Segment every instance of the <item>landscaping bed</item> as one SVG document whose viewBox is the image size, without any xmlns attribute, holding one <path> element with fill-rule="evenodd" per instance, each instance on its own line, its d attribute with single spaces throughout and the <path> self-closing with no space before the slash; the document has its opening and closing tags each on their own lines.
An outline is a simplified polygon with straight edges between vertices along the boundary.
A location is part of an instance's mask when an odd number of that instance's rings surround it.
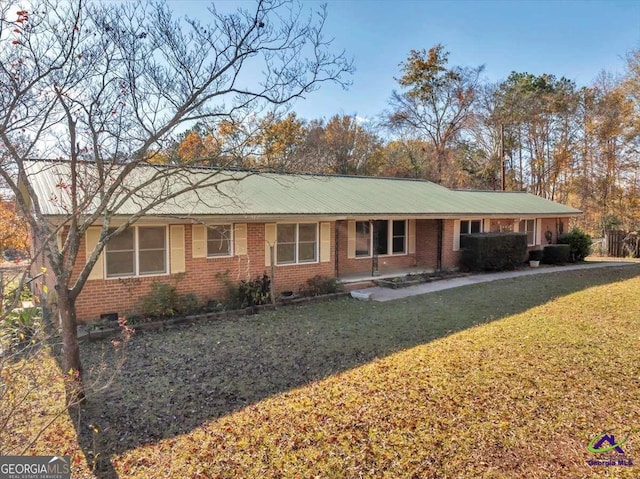
<svg viewBox="0 0 640 479">
<path fill-rule="evenodd" d="M 221 320 L 229 318 L 237 318 L 257 314 L 263 311 L 273 311 L 280 307 L 334 300 L 348 296 L 350 292 L 339 292 L 330 294 L 315 296 L 308 296 L 288 298 L 275 304 L 258 305 L 241 309 L 221 311 L 212 311 L 182 316 L 162 318 L 149 321 L 140 321 L 136 319 L 125 324 L 137 331 L 148 331 L 173 327 L 188 323 L 211 320 Z M 122 329 L 118 321 L 99 321 L 78 326 L 78 337 L 80 341 L 96 340 L 120 334 Z"/>
<path fill-rule="evenodd" d="M 461 277 L 469 275 L 469 273 L 453 272 L 440 272 L 438 273 L 430 273 L 408 274 L 401 276 L 390 278 L 375 279 L 374 282 L 377 286 L 394 289 L 404 288 L 430 282 Z"/>
</svg>

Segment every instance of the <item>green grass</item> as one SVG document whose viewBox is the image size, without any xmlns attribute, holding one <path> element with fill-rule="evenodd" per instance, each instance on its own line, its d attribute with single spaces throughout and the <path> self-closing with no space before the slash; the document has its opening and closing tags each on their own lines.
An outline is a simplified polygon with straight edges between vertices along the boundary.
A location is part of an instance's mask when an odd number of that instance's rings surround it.
<svg viewBox="0 0 640 479">
<path fill-rule="evenodd" d="M 195 324 L 185 328 L 137 335 L 127 346 L 125 368 L 107 388 L 92 395 L 81 413 L 77 447 L 98 456 L 97 471 L 104 477 L 424 477 L 442 478 L 513 477 L 637 477 L 640 464 L 640 400 L 640 266 L 554 273 L 483 284 L 385 303 L 365 303 L 345 300 L 278 311 L 249 318 Z M 590 467 L 585 462 L 596 455 L 586 450 L 592 435 L 611 430 L 619 437 L 633 430 L 623 450 L 639 465 L 627 468 Z M 83 345 L 84 361 L 90 372 L 108 370 L 113 349 L 109 340 Z M 78 465 L 79 477 L 90 468 L 83 460 Z"/>
</svg>

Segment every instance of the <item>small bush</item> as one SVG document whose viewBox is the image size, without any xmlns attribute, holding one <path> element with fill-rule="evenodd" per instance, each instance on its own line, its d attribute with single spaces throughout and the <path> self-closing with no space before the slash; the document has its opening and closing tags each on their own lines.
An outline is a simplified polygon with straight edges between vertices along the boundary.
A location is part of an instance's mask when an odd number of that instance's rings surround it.
<svg viewBox="0 0 640 479">
<path fill-rule="evenodd" d="M 193 293 L 187 293 L 179 296 L 178 301 L 178 311 L 181 313 L 186 314 L 198 312 L 201 308 L 198 301 L 197 296 Z"/>
<path fill-rule="evenodd" d="M 518 265 L 522 264 L 526 256 L 527 246 L 527 237 L 525 233 L 480 233 L 474 234 L 464 235 L 463 244 L 462 265 L 467 269 L 473 271 L 481 271 L 485 270 L 494 271 L 513 269 Z"/>
<path fill-rule="evenodd" d="M 198 301 L 194 293 L 183 294 L 179 294 L 175 286 L 169 284 L 158 282 L 154 282 L 151 286 L 151 292 L 142 298 L 140 304 L 140 313 L 144 316 L 150 318 L 165 318 L 180 314 L 187 314 L 198 310 Z"/>
<path fill-rule="evenodd" d="M 262 276 L 258 275 L 254 280 L 245 281 L 241 281 L 239 287 L 239 295 L 244 307 L 271 303 L 270 285 L 271 279 L 265 272 Z"/>
<path fill-rule="evenodd" d="M 592 240 L 590 236 L 585 233 L 579 228 L 575 227 L 570 232 L 559 235 L 558 244 L 566 244 L 570 246 L 569 257 L 569 261 L 574 262 L 583 261 L 585 257 L 589 255 L 591 250 Z"/>
<path fill-rule="evenodd" d="M 231 309 L 238 309 L 271 303 L 270 287 L 271 281 L 268 275 L 265 273 L 251 280 L 243 280 L 237 285 L 234 284 L 227 280 L 225 283 L 228 289 L 228 307 Z"/>
<path fill-rule="evenodd" d="M 529 252 L 529 256 L 528 260 L 531 261 L 541 261 L 543 253 L 543 251 L 541 250 L 532 250 L 530 251 Z"/>
<path fill-rule="evenodd" d="M 563 264 L 569 261 L 570 255 L 570 246 L 565 244 L 558 244 L 554 245 L 548 245 L 544 247 L 543 252 L 542 258 L 542 262 L 546 264 Z"/>
<path fill-rule="evenodd" d="M 37 336 L 42 329 L 42 325 L 39 308 L 29 308 L 10 312 L 0 325 L 0 339 L 3 345 L 11 352 L 18 352 L 36 343 Z"/>
<path fill-rule="evenodd" d="M 320 275 L 317 275 L 308 279 L 305 286 L 300 288 L 300 294 L 303 296 L 317 296 L 336 293 L 342 291 L 343 287 L 337 278 L 333 277 L 328 277 Z"/>
<path fill-rule="evenodd" d="M 151 284 L 151 292 L 141 299 L 141 311 L 145 316 L 154 317 L 168 317 L 174 315 L 178 308 L 178 295 L 176 287 L 165 283 L 155 282 Z"/>
</svg>

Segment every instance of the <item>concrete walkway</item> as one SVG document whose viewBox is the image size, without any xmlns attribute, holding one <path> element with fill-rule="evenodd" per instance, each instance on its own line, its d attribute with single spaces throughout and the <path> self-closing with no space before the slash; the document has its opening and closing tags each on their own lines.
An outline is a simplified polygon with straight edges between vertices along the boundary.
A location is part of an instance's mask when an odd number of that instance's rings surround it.
<svg viewBox="0 0 640 479">
<path fill-rule="evenodd" d="M 355 290 L 356 293 L 361 293 L 365 295 L 370 295 L 370 300 L 382 302 L 459 287 L 469 285 L 524 276 L 563 272 L 567 271 L 593 269 L 597 268 L 627 266 L 637 264 L 637 262 L 600 261 L 585 264 L 556 267 L 548 267 L 532 268 L 515 271 L 500 272 L 494 273 L 483 273 L 457 278 L 441 280 L 408 287 L 404 288 L 394 289 L 379 287 L 373 287 Z"/>
</svg>

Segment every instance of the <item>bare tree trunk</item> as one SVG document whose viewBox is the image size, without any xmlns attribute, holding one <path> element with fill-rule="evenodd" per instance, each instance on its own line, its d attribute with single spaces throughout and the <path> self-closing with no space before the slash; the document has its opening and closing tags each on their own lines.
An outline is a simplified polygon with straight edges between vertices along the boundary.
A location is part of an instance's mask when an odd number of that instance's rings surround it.
<svg viewBox="0 0 640 479">
<path fill-rule="evenodd" d="M 59 288 L 58 293 L 58 297 L 59 319 L 62 332 L 63 356 L 63 372 L 66 378 L 66 401 L 68 406 L 84 401 L 85 395 L 83 380 L 83 371 L 80 356 L 80 352 L 79 343 L 77 335 L 77 324 L 75 298 L 71 296 L 69 291 L 65 288 Z"/>
<path fill-rule="evenodd" d="M 436 145 L 436 153 L 437 157 L 436 162 L 436 183 L 443 184 L 443 168 L 446 161 L 447 157 L 446 151 L 444 145 Z M 450 186 L 449 184 L 445 186 Z"/>
</svg>

